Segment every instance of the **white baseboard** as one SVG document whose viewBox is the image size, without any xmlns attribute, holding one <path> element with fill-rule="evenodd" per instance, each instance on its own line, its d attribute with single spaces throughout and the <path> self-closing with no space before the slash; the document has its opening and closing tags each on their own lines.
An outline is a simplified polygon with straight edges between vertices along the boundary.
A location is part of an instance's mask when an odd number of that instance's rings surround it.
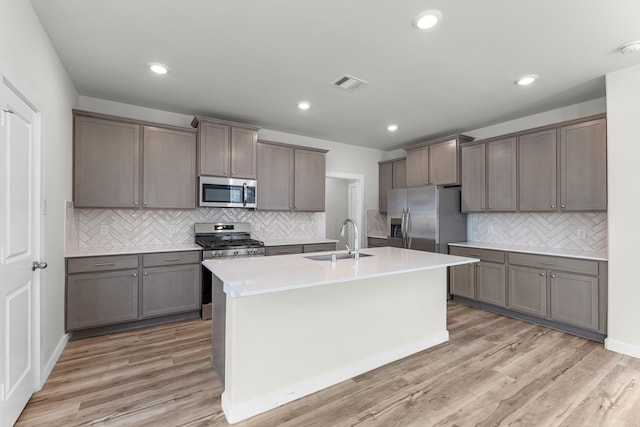
<svg viewBox="0 0 640 427">
<path fill-rule="evenodd" d="M 626 355 L 636 358 L 640 358 L 640 346 L 630 344 L 607 337 L 605 340 L 605 348 L 608 350 Z"/>
<path fill-rule="evenodd" d="M 70 336 L 67 332 L 61 338 L 58 343 L 52 355 L 44 366 L 42 367 L 41 372 L 40 383 L 38 387 L 38 391 L 43 387 L 54 367 L 61 355 L 69 340 Z"/>
<path fill-rule="evenodd" d="M 366 359 L 344 366 L 320 376 L 308 380 L 273 392 L 259 398 L 236 404 L 231 404 L 228 400 L 228 396 L 223 392 L 221 398 L 221 405 L 228 422 L 233 424 L 311 394 L 379 367 L 448 341 L 449 337 L 448 329 L 444 331 L 407 346 L 382 354 L 378 354 Z"/>
</svg>

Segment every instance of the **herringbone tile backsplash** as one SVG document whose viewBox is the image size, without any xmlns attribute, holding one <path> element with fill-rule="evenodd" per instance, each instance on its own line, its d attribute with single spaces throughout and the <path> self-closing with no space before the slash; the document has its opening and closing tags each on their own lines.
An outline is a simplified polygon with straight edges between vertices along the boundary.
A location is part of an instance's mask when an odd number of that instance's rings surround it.
<svg viewBox="0 0 640 427">
<path fill-rule="evenodd" d="M 503 243 L 541 247 L 606 251 L 608 247 L 607 224 L 607 213 L 507 213 L 501 214 L 492 213 L 488 214 L 468 214 L 467 235 L 469 241 Z"/>
<path fill-rule="evenodd" d="M 101 209 L 75 209 L 67 206 L 67 246 L 72 247 L 103 247 L 160 244 L 183 243 L 194 243 L 193 224 L 199 222 L 248 222 L 252 224 L 252 237 L 263 240 L 274 240 L 304 238 L 325 238 L 324 213 L 254 211 L 242 209 L 221 209 L 203 208 L 192 210 L 123 210 Z"/>
</svg>

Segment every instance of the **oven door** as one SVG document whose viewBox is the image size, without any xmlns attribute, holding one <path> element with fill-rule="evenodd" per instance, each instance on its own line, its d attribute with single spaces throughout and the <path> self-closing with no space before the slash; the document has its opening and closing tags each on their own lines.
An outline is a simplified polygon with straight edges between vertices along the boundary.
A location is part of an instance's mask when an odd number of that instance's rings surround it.
<svg viewBox="0 0 640 427">
<path fill-rule="evenodd" d="M 199 206 L 208 207 L 226 207 L 257 208 L 257 182 L 253 180 L 201 176 L 199 179 Z"/>
</svg>

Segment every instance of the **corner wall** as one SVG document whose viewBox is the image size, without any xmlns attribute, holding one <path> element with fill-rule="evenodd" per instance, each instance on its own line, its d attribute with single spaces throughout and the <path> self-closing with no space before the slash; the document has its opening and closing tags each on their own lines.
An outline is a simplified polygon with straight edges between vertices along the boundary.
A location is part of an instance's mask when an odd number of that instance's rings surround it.
<svg viewBox="0 0 640 427">
<path fill-rule="evenodd" d="M 64 322 L 64 298 L 65 290 L 64 245 L 65 200 L 71 198 L 71 185 L 72 131 L 71 110 L 77 102 L 77 93 L 69 77 L 29 1 L 21 0 L 3 0 L 0 9 L 0 72 L 37 107 L 42 116 L 43 178 L 42 193 L 46 201 L 47 211 L 44 220 L 44 236 L 43 258 L 48 264 L 48 268 L 42 271 L 40 302 L 41 348 L 41 381 L 43 382 L 55 363 L 65 343 Z"/>
<path fill-rule="evenodd" d="M 640 169 L 637 164 L 640 156 L 640 65 L 610 73 L 606 77 L 607 99 L 608 178 L 609 240 L 609 294 L 608 317 L 608 337 L 604 343 L 607 349 L 640 358 L 640 312 L 637 305 L 640 300 L 640 286 L 636 266 L 640 232 L 637 226 L 640 209 L 640 200 L 636 186 L 640 183 Z"/>
</svg>

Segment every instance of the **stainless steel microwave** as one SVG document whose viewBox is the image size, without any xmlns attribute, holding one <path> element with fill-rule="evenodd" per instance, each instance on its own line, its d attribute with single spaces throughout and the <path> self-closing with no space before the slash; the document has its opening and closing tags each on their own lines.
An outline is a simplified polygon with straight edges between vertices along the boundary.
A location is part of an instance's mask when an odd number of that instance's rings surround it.
<svg viewBox="0 0 640 427">
<path fill-rule="evenodd" d="M 206 207 L 226 207 L 257 208 L 257 180 L 201 176 L 199 179 L 199 206 Z"/>
</svg>

